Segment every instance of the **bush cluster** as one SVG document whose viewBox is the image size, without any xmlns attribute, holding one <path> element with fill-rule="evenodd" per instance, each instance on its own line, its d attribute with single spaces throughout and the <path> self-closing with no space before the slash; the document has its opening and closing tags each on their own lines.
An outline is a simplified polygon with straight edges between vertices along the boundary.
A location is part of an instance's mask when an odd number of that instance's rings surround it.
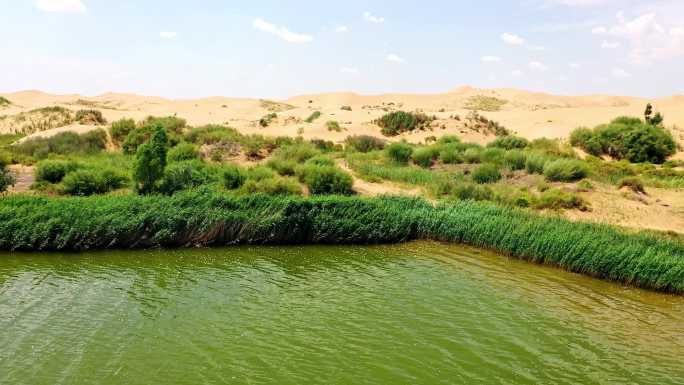
<svg viewBox="0 0 684 385">
<path fill-rule="evenodd" d="M 356 136 L 350 136 L 345 139 L 345 146 L 359 152 L 366 153 L 371 151 L 380 150 L 384 149 L 386 142 L 382 139 L 371 136 L 365 135 L 360 135 Z"/>
<path fill-rule="evenodd" d="M 588 176 L 589 172 L 588 166 L 582 161 L 574 159 L 557 159 L 557 160 L 546 163 L 543 171 L 546 178 L 551 181 L 558 182 L 572 182 L 580 180 Z"/>
<path fill-rule="evenodd" d="M 415 112 L 395 111 L 384 115 L 376 121 L 376 124 L 381 127 L 382 134 L 386 136 L 394 136 L 417 129 L 425 129 L 437 117 L 431 117 L 421 112 Z"/>
</svg>

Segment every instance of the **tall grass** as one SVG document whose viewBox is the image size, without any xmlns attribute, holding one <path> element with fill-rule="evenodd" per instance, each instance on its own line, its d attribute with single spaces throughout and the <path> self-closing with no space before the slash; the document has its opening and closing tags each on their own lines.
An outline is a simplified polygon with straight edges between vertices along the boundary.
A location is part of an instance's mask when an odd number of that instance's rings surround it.
<svg viewBox="0 0 684 385">
<path fill-rule="evenodd" d="M 313 198 L 252 196 L 240 197 L 204 191 L 194 191 L 169 197 L 111 196 L 84 198 L 46 198 L 31 196 L 13 196 L 0 200 L 0 250 L 69 250 L 230 245 L 235 244 L 352 244 L 385 243 L 424 239 L 462 243 L 494 250 L 503 254 L 544 264 L 556 265 L 571 271 L 664 292 L 684 293 L 684 245 L 647 234 L 630 234 L 608 226 L 573 222 L 558 218 L 545 217 L 486 204 L 466 202 L 433 206 L 420 199 L 399 198 L 317 197 Z"/>
</svg>

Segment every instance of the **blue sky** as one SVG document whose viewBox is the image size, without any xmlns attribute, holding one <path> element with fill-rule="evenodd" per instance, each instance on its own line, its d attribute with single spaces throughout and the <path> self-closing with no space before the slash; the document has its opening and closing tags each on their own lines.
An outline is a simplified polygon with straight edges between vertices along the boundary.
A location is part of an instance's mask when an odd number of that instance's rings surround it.
<svg viewBox="0 0 684 385">
<path fill-rule="evenodd" d="M 463 84 L 479 87 L 514 87 L 563 94 L 607 93 L 650 97 L 684 93 L 684 0 L 578 0 L 382 1 L 347 0 L 343 2 L 255 0 L 251 1 L 109 0 L 0 0 L 0 53 L 0 92 L 35 89 L 59 93 L 97 94 L 112 91 L 181 98 L 211 96 L 284 97 L 300 94 L 334 91 L 355 91 L 368 94 L 391 92 L 429 93 L 447 91 Z"/>
</svg>

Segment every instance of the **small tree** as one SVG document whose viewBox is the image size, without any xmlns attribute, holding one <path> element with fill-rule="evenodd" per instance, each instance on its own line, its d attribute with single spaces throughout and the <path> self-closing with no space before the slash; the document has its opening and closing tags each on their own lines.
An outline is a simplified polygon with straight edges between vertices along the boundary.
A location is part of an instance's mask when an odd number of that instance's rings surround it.
<svg viewBox="0 0 684 385">
<path fill-rule="evenodd" d="M 647 106 L 644 114 L 646 123 L 651 125 L 655 127 L 657 126 L 661 126 L 664 120 L 664 116 L 659 112 L 656 112 L 654 116 L 653 113 L 653 106 L 649 103 Z"/>
<path fill-rule="evenodd" d="M 140 194 L 149 194 L 156 191 L 159 181 L 163 178 L 166 165 L 166 161 L 168 141 L 166 131 L 161 125 L 157 124 L 155 129 L 155 133 L 150 140 L 139 147 L 136 153 L 136 157 L 134 165 L 133 174 L 134 188 Z"/>
<path fill-rule="evenodd" d="M 645 121 L 647 123 L 651 123 L 651 119 L 653 111 L 653 109 L 652 104 L 648 103 L 646 107 L 644 115 Z"/>
</svg>

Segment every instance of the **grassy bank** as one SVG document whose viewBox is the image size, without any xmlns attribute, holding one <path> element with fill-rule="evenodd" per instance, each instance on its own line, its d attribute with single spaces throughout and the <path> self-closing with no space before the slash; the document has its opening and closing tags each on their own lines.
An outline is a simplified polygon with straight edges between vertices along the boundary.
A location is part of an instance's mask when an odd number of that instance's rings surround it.
<svg viewBox="0 0 684 385">
<path fill-rule="evenodd" d="M 218 246 L 236 244 L 295 244 L 316 243 L 337 244 L 366 243 L 388 243 L 425 239 L 464 243 L 539 263 L 552 264 L 575 272 L 665 292 L 684 293 L 684 248 L 681 244 L 647 235 L 629 234 L 608 226 L 577 223 L 479 203 L 462 202 L 434 207 L 420 199 L 398 198 L 318 197 L 314 198 L 253 196 L 238 197 L 207 191 L 185 192 L 171 197 L 107 196 L 84 198 L 52 198 L 17 196 L 0 199 L 0 250 L 87 250 L 92 249 L 203 246 Z"/>
</svg>

